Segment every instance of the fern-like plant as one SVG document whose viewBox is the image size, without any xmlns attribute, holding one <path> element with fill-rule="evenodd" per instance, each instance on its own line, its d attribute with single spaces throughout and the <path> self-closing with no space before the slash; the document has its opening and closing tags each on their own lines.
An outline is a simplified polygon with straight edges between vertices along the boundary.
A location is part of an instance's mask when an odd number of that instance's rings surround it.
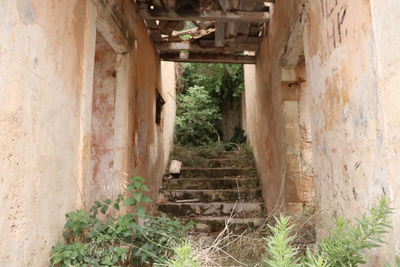
<svg viewBox="0 0 400 267">
<path fill-rule="evenodd" d="M 318 253 L 323 257 L 333 266 L 355 266 L 366 263 L 366 260 L 363 254 L 366 249 L 376 248 L 384 244 L 384 236 L 390 228 L 389 221 L 389 217 L 392 211 L 389 207 L 388 202 L 386 198 L 382 198 L 377 205 L 370 208 L 368 213 L 363 215 L 356 225 L 354 226 L 342 218 L 339 218 L 336 222 L 336 229 L 330 233 L 331 234 L 318 245 Z"/>
<path fill-rule="evenodd" d="M 174 251 L 175 255 L 174 255 L 173 259 L 168 262 L 168 267 L 200 267 L 200 265 L 199 261 L 196 256 L 192 246 L 190 243 L 187 242 L 175 248 Z"/>
<path fill-rule="evenodd" d="M 266 267 L 293 267 L 300 266 L 297 259 L 298 249 L 294 248 L 289 244 L 295 239 L 295 235 L 290 235 L 293 225 L 289 225 L 289 217 L 282 216 L 276 219 L 276 226 L 270 227 L 272 235 L 266 238 L 267 248 L 266 248 L 268 256 L 264 258 L 264 263 Z"/>
<path fill-rule="evenodd" d="M 290 226 L 288 217 L 281 217 L 276 220 L 276 225 L 271 227 L 272 235 L 266 239 L 267 243 L 266 251 L 267 255 L 264 260 L 265 266 L 278 267 L 290 267 L 294 266 L 315 267 L 357 266 L 366 263 L 364 254 L 365 250 L 378 247 L 384 244 L 384 236 L 390 228 L 390 222 L 389 218 L 392 210 L 389 206 L 387 199 L 383 197 L 377 204 L 370 208 L 368 213 L 365 214 L 358 220 L 356 225 L 352 225 L 347 221 L 340 217 L 336 222 L 336 227 L 327 238 L 323 239 L 319 244 L 316 252 L 312 253 L 310 249 L 308 249 L 305 256 L 299 257 L 297 248 L 291 245 L 292 241 L 295 239 L 295 235 L 290 234 L 293 226 Z"/>
</svg>

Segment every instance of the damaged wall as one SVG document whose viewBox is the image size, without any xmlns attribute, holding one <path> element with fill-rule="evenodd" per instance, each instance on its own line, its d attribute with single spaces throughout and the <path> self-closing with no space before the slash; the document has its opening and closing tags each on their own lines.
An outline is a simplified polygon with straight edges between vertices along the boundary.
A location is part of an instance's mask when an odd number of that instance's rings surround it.
<svg viewBox="0 0 400 267">
<path fill-rule="evenodd" d="M 134 25 L 133 29 L 137 40 L 135 48 L 132 53 L 133 60 L 131 76 L 133 80 L 133 86 L 134 90 L 130 96 L 130 118 L 132 124 L 129 130 L 129 137 L 131 141 L 129 155 L 129 159 L 128 176 L 137 175 L 144 177 L 149 188 L 150 188 L 152 197 L 156 202 L 158 198 L 158 194 L 162 181 L 162 177 L 165 171 L 169 153 L 172 147 L 172 141 L 175 117 L 175 78 L 175 64 L 170 62 L 160 62 L 152 42 L 148 36 L 148 31 L 142 19 L 133 7 L 131 1 L 121 1 L 120 5 L 130 25 Z M 155 124 L 156 100 L 156 91 L 158 91 L 165 102 L 162 108 L 161 117 L 161 121 L 159 125 Z"/>
<path fill-rule="evenodd" d="M 395 208 L 393 217 L 394 235 L 391 235 L 390 244 L 396 251 L 390 250 L 389 255 L 395 253 L 399 256 L 400 248 L 400 181 L 399 177 L 400 171 L 400 134 L 399 130 L 400 126 L 400 107 L 399 103 L 400 95 L 400 76 L 399 72 L 400 68 L 400 37 L 398 33 L 398 25 L 400 21 L 400 17 L 399 12 L 393 12 L 400 9 L 400 2 L 395 0 L 388 0 L 383 3 L 381 1 L 371 0 L 371 9 L 376 53 L 376 72 L 378 76 L 377 86 L 379 95 L 381 99 L 384 117 L 384 124 L 383 133 L 385 137 L 384 147 L 385 151 L 385 158 L 387 170 L 387 175 L 389 187 L 389 194 L 392 205 Z"/>
<path fill-rule="evenodd" d="M 69 1 L 36 1 L 2 1 L 0 11 L 0 110 L 0 144 L 1 150 L 0 181 L 1 210 L 0 223 L 0 266 L 47 266 L 47 261 L 51 247 L 60 238 L 65 220 L 65 213 L 74 209 L 78 196 L 77 183 L 79 178 L 80 114 L 80 104 L 82 81 L 82 71 L 85 29 L 81 26 L 85 24 L 87 10 L 86 1 L 78 0 Z"/>
<path fill-rule="evenodd" d="M 51 248 L 61 237 L 66 213 L 89 204 L 96 198 L 111 197 L 123 188 L 112 186 L 135 174 L 144 176 L 151 188 L 153 197 L 157 195 L 172 140 L 173 124 L 175 113 L 174 91 L 175 87 L 174 63 L 161 64 L 148 37 L 145 25 L 134 9 L 131 1 L 118 1 L 120 14 L 136 37 L 136 42 L 125 38 L 128 31 L 117 33 L 115 25 L 107 25 L 111 20 L 104 16 L 104 10 L 99 10 L 98 1 L 80 0 L 57 1 L 19 0 L 2 2 L 0 10 L 0 70 L 2 74 L 0 78 L 0 144 L 1 148 L 0 183 L 1 208 L 0 225 L 0 266 L 47 266 Z M 110 97 L 110 107 L 114 106 L 114 113 L 102 112 L 93 117 L 93 83 L 95 64 L 95 47 L 100 33 L 116 53 L 115 68 L 109 65 L 104 71 L 115 80 L 115 91 Z M 102 121 L 113 122 L 113 130 L 107 133 L 111 146 L 107 147 L 108 162 L 114 161 L 110 169 L 112 174 L 106 177 L 101 186 L 109 189 L 97 191 L 91 179 L 90 162 L 96 154 L 92 151 L 92 123 L 95 116 Z M 155 124 L 155 113 L 156 89 L 167 103 L 163 106 L 161 125 Z M 166 81 L 162 86 L 162 78 Z"/>
<path fill-rule="evenodd" d="M 395 1 L 353 1 L 347 0 L 325 1 L 308 1 L 308 14 L 305 32 L 305 47 L 307 74 L 312 97 L 312 111 L 313 145 L 316 181 L 316 201 L 322 212 L 316 221 L 320 235 L 325 233 L 326 226 L 330 225 L 332 218 L 341 215 L 351 218 L 358 216 L 383 195 L 390 195 L 394 201 L 398 193 L 398 179 L 393 176 L 397 174 L 398 158 L 394 144 L 398 138 L 395 129 L 399 126 L 397 102 L 399 75 L 395 74 L 399 66 L 393 65 L 399 58 L 398 48 L 399 42 L 394 25 L 398 24 L 400 17 L 392 16 L 390 10 L 395 10 Z M 370 255 L 370 266 L 377 266 L 386 261 L 392 262 L 395 252 L 393 243 Z M 391 240 L 398 245 L 399 240 Z"/>
<path fill-rule="evenodd" d="M 285 132 L 283 101 L 281 86 L 281 65 L 280 60 L 290 35 L 291 30 L 299 16 L 299 5 L 297 1 L 277 1 L 273 11 L 272 17 L 267 29 L 268 35 L 264 38 L 258 56 L 256 67 L 245 65 L 245 75 L 246 129 L 250 142 L 253 147 L 256 163 L 262 186 L 265 203 L 269 210 L 282 205 L 284 201 L 296 203 L 299 199 L 296 192 L 291 192 L 286 194 L 285 178 L 286 172 L 286 160 L 285 156 L 286 150 L 286 146 L 284 138 Z M 255 84 L 250 81 L 255 77 Z M 291 183 L 294 188 L 293 181 L 286 182 Z"/>
<path fill-rule="evenodd" d="M 316 219 L 319 238 L 323 236 L 336 216 L 343 215 L 349 219 L 358 216 L 383 195 L 388 195 L 394 206 L 398 208 L 399 180 L 395 178 L 399 159 L 396 149 L 398 141 L 399 113 L 397 101 L 399 80 L 398 69 L 399 53 L 397 48 L 400 41 L 395 31 L 400 17 L 390 12 L 399 5 L 395 1 L 381 2 L 375 1 L 323 0 L 307 2 L 306 11 L 307 17 L 304 34 L 304 47 L 306 76 L 302 66 L 297 66 L 295 79 L 291 80 L 297 88 L 295 92 L 288 92 L 285 82 L 285 74 L 281 68 L 284 64 L 280 59 L 287 49 L 286 44 L 301 9 L 295 1 L 277 2 L 268 29 L 268 36 L 263 41 L 256 66 L 245 66 L 246 93 L 246 130 L 253 146 L 267 207 L 272 210 L 276 204 L 304 203 L 305 199 L 312 199 L 314 183 L 316 188 L 315 199 L 320 216 Z M 394 224 L 395 235 L 388 236 L 389 245 L 370 254 L 371 266 L 376 266 L 386 261 L 391 263 L 399 245 L 399 209 L 395 209 Z M 297 182 L 289 179 L 288 174 L 292 161 L 288 153 L 291 146 L 297 147 L 297 143 L 288 142 L 300 139 L 300 153 L 305 160 L 312 163 L 311 173 L 304 175 L 301 163 L 298 177 L 306 181 L 305 188 L 299 189 Z M 290 115 L 298 113 L 298 118 Z M 295 128 L 298 123 L 300 131 Z"/>
</svg>

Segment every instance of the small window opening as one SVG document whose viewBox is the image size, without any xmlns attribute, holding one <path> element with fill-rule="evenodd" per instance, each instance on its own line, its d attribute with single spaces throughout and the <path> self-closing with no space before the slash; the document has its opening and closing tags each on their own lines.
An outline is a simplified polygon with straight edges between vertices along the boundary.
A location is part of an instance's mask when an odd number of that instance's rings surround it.
<svg viewBox="0 0 400 267">
<path fill-rule="evenodd" d="M 161 95 L 157 90 L 156 93 L 156 114 L 155 121 L 157 125 L 160 125 L 161 119 L 162 108 L 165 103 L 165 101 Z"/>
</svg>

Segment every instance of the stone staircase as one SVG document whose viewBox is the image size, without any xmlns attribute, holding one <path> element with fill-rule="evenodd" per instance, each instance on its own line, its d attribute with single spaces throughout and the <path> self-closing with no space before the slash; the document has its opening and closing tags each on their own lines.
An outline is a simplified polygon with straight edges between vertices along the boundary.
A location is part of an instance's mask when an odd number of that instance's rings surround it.
<svg viewBox="0 0 400 267">
<path fill-rule="evenodd" d="M 245 227 L 255 227 L 263 223 L 263 219 L 264 211 L 261 196 L 261 191 L 253 160 L 247 157 L 240 156 L 236 156 L 234 152 L 224 152 L 216 158 L 199 160 L 196 166 L 186 167 L 184 159 L 179 159 L 183 161 L 183 167 L 179 177 L 166 177 L 163 182 L 163 187 L 160 192 L 160 202 L 158 206 L 158 210 L 171 216 L 177 217 L 184 221 L 190 220 L 194 221 L 196 230 L 200 232 L 217 232 L 223 229 L 228 219 L 232 229 L 242 230 Z"/>
</svg>

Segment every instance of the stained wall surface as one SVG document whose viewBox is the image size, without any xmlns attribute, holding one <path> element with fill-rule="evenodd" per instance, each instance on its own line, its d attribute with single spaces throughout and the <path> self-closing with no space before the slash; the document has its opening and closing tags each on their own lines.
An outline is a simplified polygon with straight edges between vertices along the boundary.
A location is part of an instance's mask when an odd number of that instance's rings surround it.
<svg viewBox="0 0 400 267">
<path fill-rule="evenodd" d="M 81 78 L 85 30 L 82 26 L 85 22 L 87 11 L 86 6 L 87 2 L 82 0 L 60 1 L 48 1 L 1 1 L 0 16 L 0 145 L 1 149 L 0 180 L 0 266 L 45 266 L 52 246 L 59 239 L 65 220 L 65 213 L 75 208 L 78 195 L 77 186 L 79 171 L 80 116 Z"/>
<path fill-rule="evenodd" d="M 393 217 L 394 234 L 387 235 L 388 245 L 369 253 L 369 266 L 382 266 L 386 262 L 393 263 L 394 256 L 399 248 L 399 179 L 395 178 L 399 171 L 398 143 L 399 109 L 397 101 L 399 94 L 399 36 L 395 33 L 400 17 L 393 10 L 399 7 L 397 1 L 357 1 L 341 0 L 335 1 L 324 0 L 320 1 L 303 1 L 307 18 L 303 35 L 305 67 L 297 68 L 297 94 L 287 94 L 283 80 L 282 62 L 278 61 L 285 52 L 290 33 L 302 9 L 299 1 L 277 1 L 267 30 L 269 35 L 263 41 L 256 66 L 245 66 L 246 130 L 253 148 L 262 184 L 264 199 L 269 210 L 292 203 L 301 203 L 308 198 L 315 199 L 319 216 L 315 219 L 320 239 L 337 216 L 342 215 L 350 219 L 360 215 L 383 195 L 387 196 L 395 210 Z M 315 191 L 301 189 L 287 177 L 291 160 L 287 151 L 296 139 L 300 140 L 300 152 L 307 161 L 312 163 L 312 172 L 305 176 L 301 171 L 298 176 L 307 180 L 306 189 L 313 189 L 315 183 Z M 295 132 L 296 124 L 300 124 L 300 131 Z M 298 113 L 298 121 L 291 115 Z M 297 98 L 297 112 L 294 102 Z"/>
<path fill-rule="evenodd" d="M 311 92 L 311 100 L 312 128 L 316 191 L 316 201 L 322 212 L 317 221 L 320 236 L 325 235 L 327 227 L 338 214 L 350 218 L 357 217 L 384 194 L 397 203 L 396 196 L 399 187 L 394 176 L 396 169 L 394 162 L 397 156 L 395 141 L 397 137 L 395 127 L 399 125 L 394 100 L 398 94 L 394 84 L 399 79 L 391 65 L 399 58 L 395 48 L 399 43 L 398 36 L 389 41 L 391 35 L 396 36 L 393 28 L 385 26 L 398 24 L 399 17 L 389 15 L 394 8 L 394 2 L 379 2 L 379 7 L 375 1 L 310 1 L 308 5 L 308 13 L 305 31 L 305 46 L 307 79 Z M 370 266 L 382 266 L 385 261 L 393 264 L 394 244 L 400 240 L 392 240 L 390 244 L 379 250 L 370 253 Z M 396 223 L 398 223 L 398 210 L 396 212 Z"/>
<path fill-rule="evenodd" d="M 283 206 L 284 200 L 295 203 L 299 201 L 296 191 L 288 193 L 286 193 L 286 188 L 290 187 L 286 185 L 286 157 L 285 130 L 283 100 L 281 85 L 281 71 L 280 58 L 283 53 L 292 28 L 299 15 L 299 8 L 298 1 L 277 1 L 273 11 L 271 21 L 268 25 L 268 35 L 262 42 L 256 66 L 245 66 L 245 72 L 246 130 L 251 144 L 252 144 L 258 171 L 262 185 L 264 202 L 270 211 Z M 290 188 L 295 188 L 293 181 Z"/>
<path fill-rule="evenodd" d="M 1 149 L 0 180 L 1 213 L 0 218 L 0 266 L 47 266 L 51 248 L 61 237 L 66 213 L 77 208 L 87 207 L 91 201 L 99 197 L 112 197 L 120 187 L 98 195 L 91 188 L 90 175 L 92 109 L 95 60 L 96 29 L 99 24 L 96 7 L 92 1 L 84 0 L 53 1 L 49 0 L 20 0 L 16 1 L 2 1 L 0 11 L 0 145 Z M 175 109 L 174 97 L 175 81 L 174 63 L 161 64 L 149 39 L 144 23 L 135 12 L 131 1 L 118 1 L 124 17 L 137 39 L 128 52 L 116 54 L 115 93 L 114 134 L 110 133 L 109 139 L 113 146 L 114 163 L 112 169 L 114 176 L 106 179 L 112 185 L 119 178 L 124 184 L 129 176 L 140 175 L 146 177 L 155 198 L 164 171 L 171 142 Z M 155 93 L 158 89 L 165 100 L 160 127 L 155 124 Z M 112 114 L 104 113 L 96 117 L 110 121 Z M 110 46 L 118 49 L 122 47 L 117 38 Z M 161 86 L 161 72 L 168 74 L 164 76 L 165 85 Z M 115 37 L 111 35 L 106 38 L 108 42 Z M 114 77 L 112 68 L 106 71 Z"/>
<path fill-rule="evenodd" d="M 91 120 L 91 151 L 89 172 L 87 177 L 90 187 L 87 197 L 89 204 L 96 200 L 103 199 L 110 197 L 110 192 L 115 192 L 115 187 L 113 182 L 108 180 L 114 180 L 114 157 L 115 137 L 116 93 L 116 73 L 115 69 L 117 61 L 115 52 L 104 38 L 101 33 L 97 32 L 96 37 L 93 83 L 93 94 Z"/>
<path fill-rule="evenodd" d="M 378 76 L 377 86 L 379 95 L 381 99 L 384 117 L 384 124 L 383 133 L 385 137 L 384 147 L 385 153 L 385 159 L 387 166 L 387 175 L 389 187 L 389 193 L 392 206 L 395 207 L 393 219 L 394 219 L 394 235 L 391 235 L 392 239 L 390 245 L 395 248 L 395 253 L 399 254 L 400 246 L 400 181 L 399 177 L 400 169 L 400 148 L 400 106 L 397 101 L 400 97 L 400 76 L 399 72 L 400 66 L 400 38 L 398 34 L 398 25 L 400 21 L 400 13 L 393 10 L 399 10 L 400 6 L 400 2 L 393 0 L 382 3 L 381 1 L 371 0 L 371 10 L 374 34 L 376 62 L 376 72 Z"/>
</svg>

